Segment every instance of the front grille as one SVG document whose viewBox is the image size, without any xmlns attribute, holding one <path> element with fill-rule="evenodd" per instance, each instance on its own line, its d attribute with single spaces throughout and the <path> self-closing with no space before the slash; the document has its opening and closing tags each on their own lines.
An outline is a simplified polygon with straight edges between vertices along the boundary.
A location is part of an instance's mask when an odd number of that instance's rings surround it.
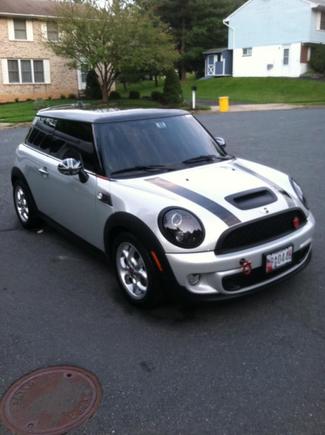
<svg viewBox="0 0 325 435">
<path fill-rule="evenodd" d="M 298 251 L 293 254 L 293 261 L 288 265 L 276 270 L 271 273 L 265 273 L 265 266 L 260 267 L 252 270 L 251 275 L 246 275 L 239 273 L 223 278 L 222 283 L 225 290 L 229 292 L 234 292 L 263 282 L 283 273 L 288 270 L 302 262 L 305 258 L 310 248 L 310 244 L 304 248 Z"/>
<path fill-rule="evenodd" d="M 307 220 L 305 215 L 301 209 L 297 208 L 282 212 L 254 220 L 247 223 L 241 224 L 229 229 L 222 234 L 217 244 L 215 251 L 216 254 L 222 254 L 244 249 L 276 239 L 293 232 L 305 225 Z M 301 222 L 299 228 L 294 228 L 293 223 L 293 218 L 298 217 Z"/>
</svg>

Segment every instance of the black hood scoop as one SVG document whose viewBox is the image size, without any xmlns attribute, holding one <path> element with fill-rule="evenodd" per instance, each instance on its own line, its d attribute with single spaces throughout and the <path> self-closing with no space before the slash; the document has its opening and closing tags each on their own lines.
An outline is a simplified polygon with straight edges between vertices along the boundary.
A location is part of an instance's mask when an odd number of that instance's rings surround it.
<svg viewBox="0 0 325 435">
<path fill-rule="evenodd" d="M 274 202 L 277 201 L 277 197 L 270 189 L 264 188 L 259 188 L 257 189 L 249 190 L 225 197 L 225 200 L 237 208 L 241 210 L 248 210 L 260 207 L 265 206 Z"/>
</svg>

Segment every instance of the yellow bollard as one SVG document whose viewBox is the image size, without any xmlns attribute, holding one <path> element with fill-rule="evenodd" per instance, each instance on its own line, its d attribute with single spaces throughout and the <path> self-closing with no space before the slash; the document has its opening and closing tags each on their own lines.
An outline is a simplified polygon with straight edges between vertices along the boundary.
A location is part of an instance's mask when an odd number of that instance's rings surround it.
<svg viewBox="0 0 325 435">
<path fill-rule="evenodd" d="M 222 112 L 228 112 L 229 110 L 229 97 L 227 96 L 221 96 L 223 97 L 219 97 L 219 111 Z"/>
</svg>

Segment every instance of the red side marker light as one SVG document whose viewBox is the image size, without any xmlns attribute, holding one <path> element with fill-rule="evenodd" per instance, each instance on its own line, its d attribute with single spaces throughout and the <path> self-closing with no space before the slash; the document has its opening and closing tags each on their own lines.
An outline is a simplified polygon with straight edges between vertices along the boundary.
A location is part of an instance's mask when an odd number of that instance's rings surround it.
<svg viewBox="0 0 325 435">
<path fill-rule="evenodd" d="M 242 273 L 247 276 L 251 274 L 252 270 L 252 265 L 251 261 L 244 259 L 243 258 L 240 262 L 241 268 Z"/>
<path fill-rule="evenodd" d="M 300 217 L 295 216 L 292 220 L 292 224 L 295 229 L 298 229 L 300 227 L 301 223 L 300 219 L 298 218 Z"/>
<path fill-rule="evenodd" d="M 157 267 L 160 272 L 163 272 L 163 268 L 156 253 L 153 250 L 150 252 L 153 259 Z"/>
</svg>

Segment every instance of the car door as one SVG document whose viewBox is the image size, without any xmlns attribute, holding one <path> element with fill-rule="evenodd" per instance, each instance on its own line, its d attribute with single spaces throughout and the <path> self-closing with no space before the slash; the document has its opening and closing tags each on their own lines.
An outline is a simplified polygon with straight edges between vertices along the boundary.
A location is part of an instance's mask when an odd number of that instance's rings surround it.
<svg viewBox="0 0 325 435">
<path fill-rule="evenodd" d="M 53 191 L 53 195 L 51 199 L 51 216 L 55 221 L 92 244 L 98 246 L 101 235 L 97 224 L 96 209 L 96 203 L 97 181 L 96 173 L 100 173 L 99 163 L 93 139 L 92 125 L 90 123 L 58 119 L 51 147 L 51 153 L 56 159 L 56 163 L 54 168 L 50 168 L 50 176 L 52 180 Z M 81 161 L 89 177 L 86 182 L 82 182 L 77 174 L 73 176 L 61 174 L 58 169 L 58 164 L 66 158 L 72 158 Z"/>
<path fill-rule="evenodd" d="M 32 193 L 38 209 L 46 215 L 50 215 L 51 201 L 53 190 L 52 180 L 49 176 L 49 170 L 57 161 L 50 156 L 50 149 L 56 123 L 56 119 L 41 116 L 37 116 L 33 121 L 33 125 L 28 134 L 25 141 L 26 146 L 21 149 L 23 149 L 21 158 L 24 166 L 24 174 Z"/>
</svg>

